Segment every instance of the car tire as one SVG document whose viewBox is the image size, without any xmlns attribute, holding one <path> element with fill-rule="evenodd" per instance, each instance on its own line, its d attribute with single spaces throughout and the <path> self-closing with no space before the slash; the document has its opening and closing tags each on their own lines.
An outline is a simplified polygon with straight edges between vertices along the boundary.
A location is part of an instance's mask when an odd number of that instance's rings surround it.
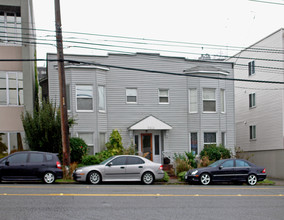
<svg viewBox="0 0 284 220">
<path fill-rule="evenodd" d="M 100 173 L 95 171 L 91 171 L 88 175 L 88 182 L 92 184 L 99 184 L 101 181 L 101 177 Z"/>
<path fill-rule="evenodd" d="M 56 179 L 54 173 L 50 172 L 46 172 L 43 177 L 43 179 L 44 183 L 49 184 L 50 184 L 54 183 Z"/>
<path fill-rule="evenodd" d="M 147 172 L 143 174 L 142 178 L 142 182 L 147 185 L 151 185 L 154 181 L 154 177 L 153 173 L 149 172 Z"/>
<path fill-rule="evenodd" d="M 257 185 L 256 184 L 258 180 L 257 181 L 257 176 L 254 174 L 250 174 L 247 179 L 247 180 L 248 185 L 255 186 L 253 185 Z"/>
<path fill-rule="evenodd" d="M 200 183 L 203 185 L 209 185 L 211 182 L 211 176 L 207 173 L 203 173 L 202 175 L 201 173 L 200 179 Z"/>
</svg>

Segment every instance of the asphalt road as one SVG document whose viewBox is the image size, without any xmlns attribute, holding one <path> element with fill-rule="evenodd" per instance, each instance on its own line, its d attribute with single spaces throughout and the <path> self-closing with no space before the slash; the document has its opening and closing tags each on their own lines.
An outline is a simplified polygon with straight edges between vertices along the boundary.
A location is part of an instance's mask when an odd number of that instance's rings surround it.
<svg viewBox="0 0 284 220">
<path fill-rule="evenodd" d="M 279 220 L 284 219 L 284 186 L 260 186 L 232 185 L 212 185 L 208 186 L 192 185 L 153 185 L 149 186 L 137 184 L 105 184 L 96 186 L 84 184 L 56 184 L 50 185 L 17 183 L 19 184 L 0 184 L 0 219 L 7 220 L 13 219 L 17 220 L 44 219 L 99 219 L 97 220 L 108 219 L 116 220 L 125 219 L 156 219 L 163 220 L 172 219 L 176 220 L 183 219 L 199 219 L 203 220 L 212 219 L 238 219 Z"/>
</svg>

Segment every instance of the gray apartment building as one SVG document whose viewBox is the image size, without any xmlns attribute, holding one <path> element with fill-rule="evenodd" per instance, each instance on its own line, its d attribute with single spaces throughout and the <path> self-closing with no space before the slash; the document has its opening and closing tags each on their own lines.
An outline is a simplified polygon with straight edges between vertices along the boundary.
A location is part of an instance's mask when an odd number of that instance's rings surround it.
<svg viewBox="0 0 284 220">
<path fill-rule="evenodd" d="M 117 129 L 121 134 L 124 147 L 135 145 L 139 153 L 146 154 L 148 158 L 156 162 L 162 162 L 165 157 L 173 158 L 174 153 L 194 152 L 197 156 L 206 144 L 222 144 L 234 152 L 235 140 L 234 81 L 225 79 L 234 78 L 233 63 L 228 62 L 193 60 L 182 58 L 161 56 L 157 54 L 139 53 L 135 54 L 109 54 L 105 56 L 73 55 L 65 55 L 65 66 L 68 114 L 76 119 L 76 123 L 70 130 L 71 135 L 83 138 L 89 146 L 89 153 L 93 154 L 103 150 L 113 129 Z M 47 65 L 48 85 L 48 97 L 59 105 L 59 88 L 57 62 L 51 60 L 57 60 L 56 54 L 48 54 L 47 57 L 49 61 Z"/>
<path fill-rule="evenodd" d="M 284 165 L 284 101 L 283 85 L 284 69 L 283 59 L 284 45 L 284 29 L 280 29 L 264 38 L 232 57 L 229 61 L 235 62 L 235 78 L 250 80 L 273 81 L 276 83 L 241 82 L 235 82 L 236 128 L 236 146 L 242 149 L 246 155 L 253 162 L 266 167 L 269 176 L 279 178 L 284 178 L 284 173 L 283 169 Z"/>
<path fill-rule="evenodd" d="M 35 80 L 34 73 L 34 62 L 24 62 L 16 61 L 2 62 L 6 59 L 19 59 L 33 59 L 35 55 L 35 46 L 31 39 L 35 37 L 34 32 L 33 9 L 32 0 L 0 0 L 0 61 L 0 87 L 0 131 L 2 142 L 8 146 L 8 152 L 24 147 L 24 143 L 23 139 L 24 135 L 24 131 L 21 119 L 21 115 L 25 110 L 32 111 L 34 103 L 34 84 Z"/>
</svg>

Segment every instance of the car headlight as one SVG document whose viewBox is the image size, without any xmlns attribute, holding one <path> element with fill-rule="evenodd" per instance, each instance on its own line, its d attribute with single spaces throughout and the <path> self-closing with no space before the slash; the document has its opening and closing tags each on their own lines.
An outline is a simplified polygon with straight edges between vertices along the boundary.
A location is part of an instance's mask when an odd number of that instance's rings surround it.
<svg viewBox="0 0 284 220">
<path fill-rule="evenodd" d="M 195 170 L 190 174 L 195 175 L 198 173 L 198 170 Z"/>
<path fill-rule="evenodd" d="M 76 169 L 76 173 L 82 173 L 84 171 L 82 169 L 78 169 L 77 171 Z"/>
</svg>

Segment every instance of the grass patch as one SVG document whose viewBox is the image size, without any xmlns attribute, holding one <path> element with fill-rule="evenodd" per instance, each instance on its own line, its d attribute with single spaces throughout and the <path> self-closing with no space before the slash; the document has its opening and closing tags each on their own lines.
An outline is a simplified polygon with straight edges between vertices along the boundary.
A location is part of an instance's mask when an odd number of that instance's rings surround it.
<svg viewBox="0 0 284 220">
<path fill-rule="evenodd" d="M 260 181 L 256 184 L 261 185 L 275 185 L 275 182 L 271 180 L 267 179 L 266 179 L 262 181 Z"/>
<path fill-rule="evenodd" d="M 76 182 L 72 179 L 57 179 L 56 182 L 59 183 L 74 183 Z"/>
</svg>

